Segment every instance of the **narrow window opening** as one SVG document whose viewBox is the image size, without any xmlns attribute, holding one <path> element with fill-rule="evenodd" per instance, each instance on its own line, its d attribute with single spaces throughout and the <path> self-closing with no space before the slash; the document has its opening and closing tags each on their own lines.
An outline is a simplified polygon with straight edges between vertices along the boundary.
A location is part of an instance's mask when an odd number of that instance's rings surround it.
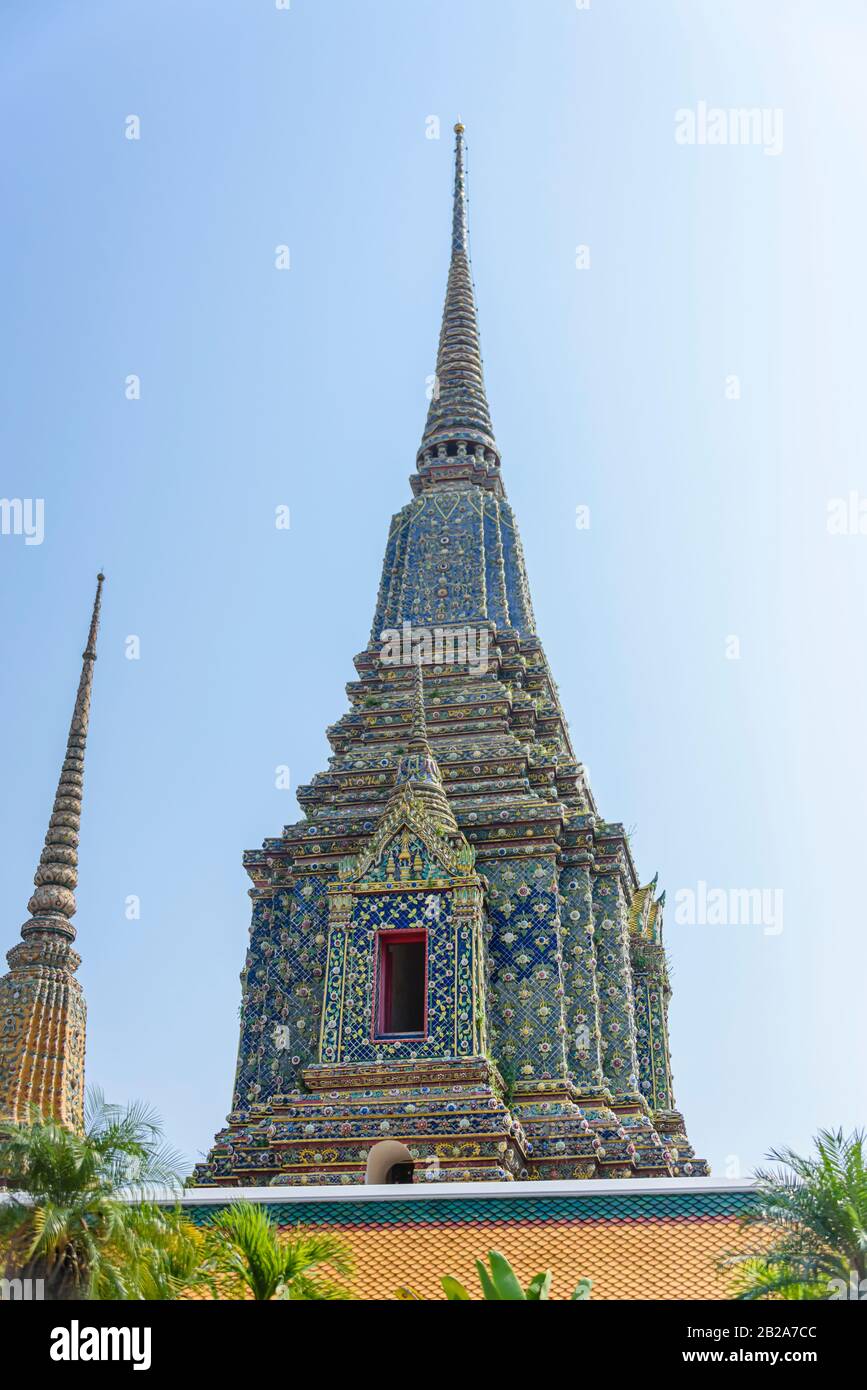
<svg viewBox="0 0 867 1390">
<path fill-rule="evenodd" d="M 426 937 L 424 933 L 393 932 L 381 935 L 379 939 L 379 973 L 380 977 L 379 1034 L 385 1036 L 424 1034 L 426 1022 Z"/>
</svg>

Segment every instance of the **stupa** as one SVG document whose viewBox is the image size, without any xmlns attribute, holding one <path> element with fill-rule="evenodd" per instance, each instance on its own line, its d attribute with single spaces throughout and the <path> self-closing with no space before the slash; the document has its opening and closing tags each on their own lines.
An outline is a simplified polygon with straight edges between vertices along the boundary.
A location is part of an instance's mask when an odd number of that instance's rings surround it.
<svg viewBox="0 0 867 1390">
<path fill-rule="evenodd" d="M 196 1179 L 197 1185 L 239 1186 L 698 1176 L 709 1170 L 692 1150 L 674 1100 L 668 1033 L 669 978 L 663 944 L 664 893 L 639 880 L 623 825 L 601 817 L 571 738 L 536 626 L 516 521 L 505 493 L 484 382 L 468 240 L 464 127 L 457 124 L 451 256 L 433 394 L 411 484 L 413 496 L 391 521 L 370 641 L 355 659 L 357 678 L 346 687 L 351 708 L 327 733 L 333 752 L 328 768 L 297 792 L 303 818 L 245 857 L 254 911 L 242 981 L 242 1021 L 232 1109 Z"/>
</svg>

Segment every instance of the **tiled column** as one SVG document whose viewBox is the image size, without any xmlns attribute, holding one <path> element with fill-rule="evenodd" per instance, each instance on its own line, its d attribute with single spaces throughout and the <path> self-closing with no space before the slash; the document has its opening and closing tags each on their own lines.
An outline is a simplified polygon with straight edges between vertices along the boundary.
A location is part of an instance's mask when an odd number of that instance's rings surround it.
<svg viewBox="0 0 867 1390">
<path fill-rule="evenodd" d="M 670 994 L 662 945 L 647 941 L 635 941 L 632 950 L 636 1025 L 639 1063 L 640 1090 L 653 1111 L 670 1111 L 674 1108 L 668 1038 L 668 1001 Z"/>
<path fill-rule="evenodd" d="M 490 882 L 489 894 L 492 1019 L 495 1031 L 492 1040 L 492 1054 L 517 1087 L 543 1081 L 567 1081 L 561 940 L 556 865 L 553 857 L 519 859 L 516 855 L 502 864 L 486 863 L 483 869 Z"/>
<path fill-rule="evenodd" d="M 336 1063 L 342 1061 L 342 1035 L 343 1009 L 349 935 L 354 900 L 352 893 L 335 891 L 329 894 L 329 908 L 328 943 L 322 1011 L 322 1023 L 319 1060 L 323 1063 Z"/>
<path fill-rule="evenodd" d="M 484 1057 L 487 1051 L 487 1025 L 486 984 L 483 960 L 482 913 L 482 887 L 474 885 L 455 889 L 453 908 L 456 970 L 455 981 L 455 1023 L 456 1055 Z"/>
<path fill-rule="evenodd" d="M 302 1069 L 318 1058 L 322 987 L 326 951 L 328 902 L 325 880 L 316 875 L 303 875 L 293 879 L 282 876 L 271 889 L 252 889 L 253 909 L 249 946 L 242 975 L 241 1029 L 232 1110 L 248 1109 L 250 1105 L 297 1089 Z"/>
<path fill-rule="evenodd" d="M 603 1080 L 616 1099 L 634 1100 L 639 1098 L 639 1078 L 630 954 L 628 915 L 629 862 L 624 833 L 620 825 L 606 825 L 597 832 L 596 870 L 593 887 L 593 907 Z"/>
<path fill-rule="evenodd" d="M 574 1087 L 581 1093 L 595 1096 L 603 1089 L 600 1044 L 599 1005 L 596 971 L 592 883 L 588 864 L 574 864 L 565 867 L 560 879 L 566 1021 L 566 1046 L 568 1067 Z"/>
</svg>

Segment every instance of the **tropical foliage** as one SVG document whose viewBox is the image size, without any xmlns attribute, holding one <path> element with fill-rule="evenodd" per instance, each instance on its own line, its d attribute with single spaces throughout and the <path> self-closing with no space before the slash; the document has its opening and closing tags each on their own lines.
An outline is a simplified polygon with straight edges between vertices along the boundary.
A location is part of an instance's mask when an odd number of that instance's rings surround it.
<svg viewBox="0 0 867 1390">
<path fill-rule="evenodd" d="M 256 1300 L 288 1299 L 295 1300 L 345 1299 L 351 1297 L 348 1289 L 339 1281 L 350 1275 L 352 1266 L 349 1251 L 341 1239 L 332 1233 L 298 1230 L 292 1237 L 277 1232 L 264 1206 L 238 1202 L 219 1215 L 207 1232 L 207 1268 L 217 1277 L 221 1297 L 250 1297 Z"/>
<path fill-rule="evenodd" d="M 25 1123 L 0 1122 L 0 1182 L 6 1190 L 0 1199 L 0 1263 L 6 1278 L 42 1281 L 46 1299 L 159 1300 L 179 1298 L 204 1286 L 212 1297 L 233 1298 L 315 1300 L 351 1297 L 342 1281 L 352 1272 L 349 1251 L 334 1234 L 300 1231 L 289 1237 L 275 1230 L 264 1207 L 235 1202 L 204 1229 L 191 1225 L 180 1209 L 152 1201 L 156 1191 L 179 1191 L 179 1158 L 163 1145 L 158 1117 L 139 1103 L 124 1108 L 107 1104 L 98 1091 L 88 1096 L 84 1134 L 75 1134 L 34 1109 Z"/>
<path fill-rule="evenodd" d="M 192 1266 L 195 1235 L 177 1211 L 161 1211 L 147 1201 L 155 1189 L 176 1188 L 178 1159 L 163 1143 L 157 1116 L 141 1103 L 122 1107 L 107 1104 L 99 1092 L 89 1093 L 83 1134 L 75 1134 L 34 1109 L 26 1123 L 0 1122 L 0 1180 L 8 1191 L 0 1205 L 0 1253 L 7 1278 L 43 1280 L 46 1299 L 168 1297 L 185 1271 Z"/>
<path fill-rule="evenodd" d="M 744 1221 L 761 1232 L 760 1248 L 727 1260 L 735 1271 L 736 1297 L 746 1300 L 769 1298 L 826 1300 L 867 1295 L 867 1156 L 864 1131 L 857 1131 L 845 1138 L 842 1130 L 822 1132 L 814 1139 L 815 1151 L 804 1158 L 790 1149 L 774 1150 L 767 1157 L 778 1166 L 755 1173 L 758 1201 Z"/>
<path fill-rule="evenodd" d="M 524 1290 L 509 1260 L 499 1252 L 492 1250 L 488 1254 L 488 1267 L 480 1259 L 475 1262 L 482 1290 L 482 1298 L 486 1301 L 538 1301 L 551 1299 L 552 1274 L 550 1270 L 535 1276 Z M 448 1301 L 471 1301 L 471 1295 L 459 1281 L 448 1275 L 440 1281 Z M 591 1280 L 581 1279 L 571 1295 L 571 1300 L 580 1301 L 589 1300 L 591 1292 Z M 422 1301 L 422 1295 L 410 1287 L 401 1287 L 395 1296 L 402 1301 Z"/>
</svg>

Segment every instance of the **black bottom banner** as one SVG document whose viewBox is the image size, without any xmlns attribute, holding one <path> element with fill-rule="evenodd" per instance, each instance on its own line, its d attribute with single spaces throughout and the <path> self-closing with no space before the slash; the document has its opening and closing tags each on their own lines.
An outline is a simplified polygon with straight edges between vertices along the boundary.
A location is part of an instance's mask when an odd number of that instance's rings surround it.
<svg viewBox="0 0 867 1390">
<path fill-rule="evenodd" d="M 180 1372 L 214 1376 L 224 1385 L 226 1373 L 288 1375 L 316 1357 L 330 1380 L 344 1364 L 355 1375 L 363 1346 L 379 1360 L 385 1347 L 370 1347 L 372 1318 L 384 1337 L 412 1333 L 414 1313 L 403 1304 L 270 1302 L 266 1308 L 252 1302 L 56 1303 L 8 1298 L 0 1301 L 0 1354 L 7 1370 L 12 1356 L 27 1365 L 27 1375 L 93 1377 L 102 1371 L 146 1375 Z M 633 1357 L 656 1374 L 678 1367 L 761 1367 L 770 1372 L 800 1366 L 827 1373 L 853 1364 L 866 1329 L 857 1310 L 829 1302 L 593 1302 L 563 1303 L 561 1324 L 554 1309 L 538 1324 L 494 1324 L 504 1348 L 523 1333 L 570 1336 L 577 1375 L 591 1339 L 596 1354 L 612 1356 L 611 1367 L 622 1374 Z M 442 1349 L 461 1350 L 452 1372 L 463 1379 L 476 1365 L 490 1369 L 490 1342 L 472 1342 L 477 1330 L 492 1330 L 465 1312 L 441 1307 L 448 1322 L 438 1325 Z M 545 1355 L 555 1356 L 555 1346 L 545 1344 Z M 352 1335 L 357 1327 L 364 1341 Z"/>
</svg>

